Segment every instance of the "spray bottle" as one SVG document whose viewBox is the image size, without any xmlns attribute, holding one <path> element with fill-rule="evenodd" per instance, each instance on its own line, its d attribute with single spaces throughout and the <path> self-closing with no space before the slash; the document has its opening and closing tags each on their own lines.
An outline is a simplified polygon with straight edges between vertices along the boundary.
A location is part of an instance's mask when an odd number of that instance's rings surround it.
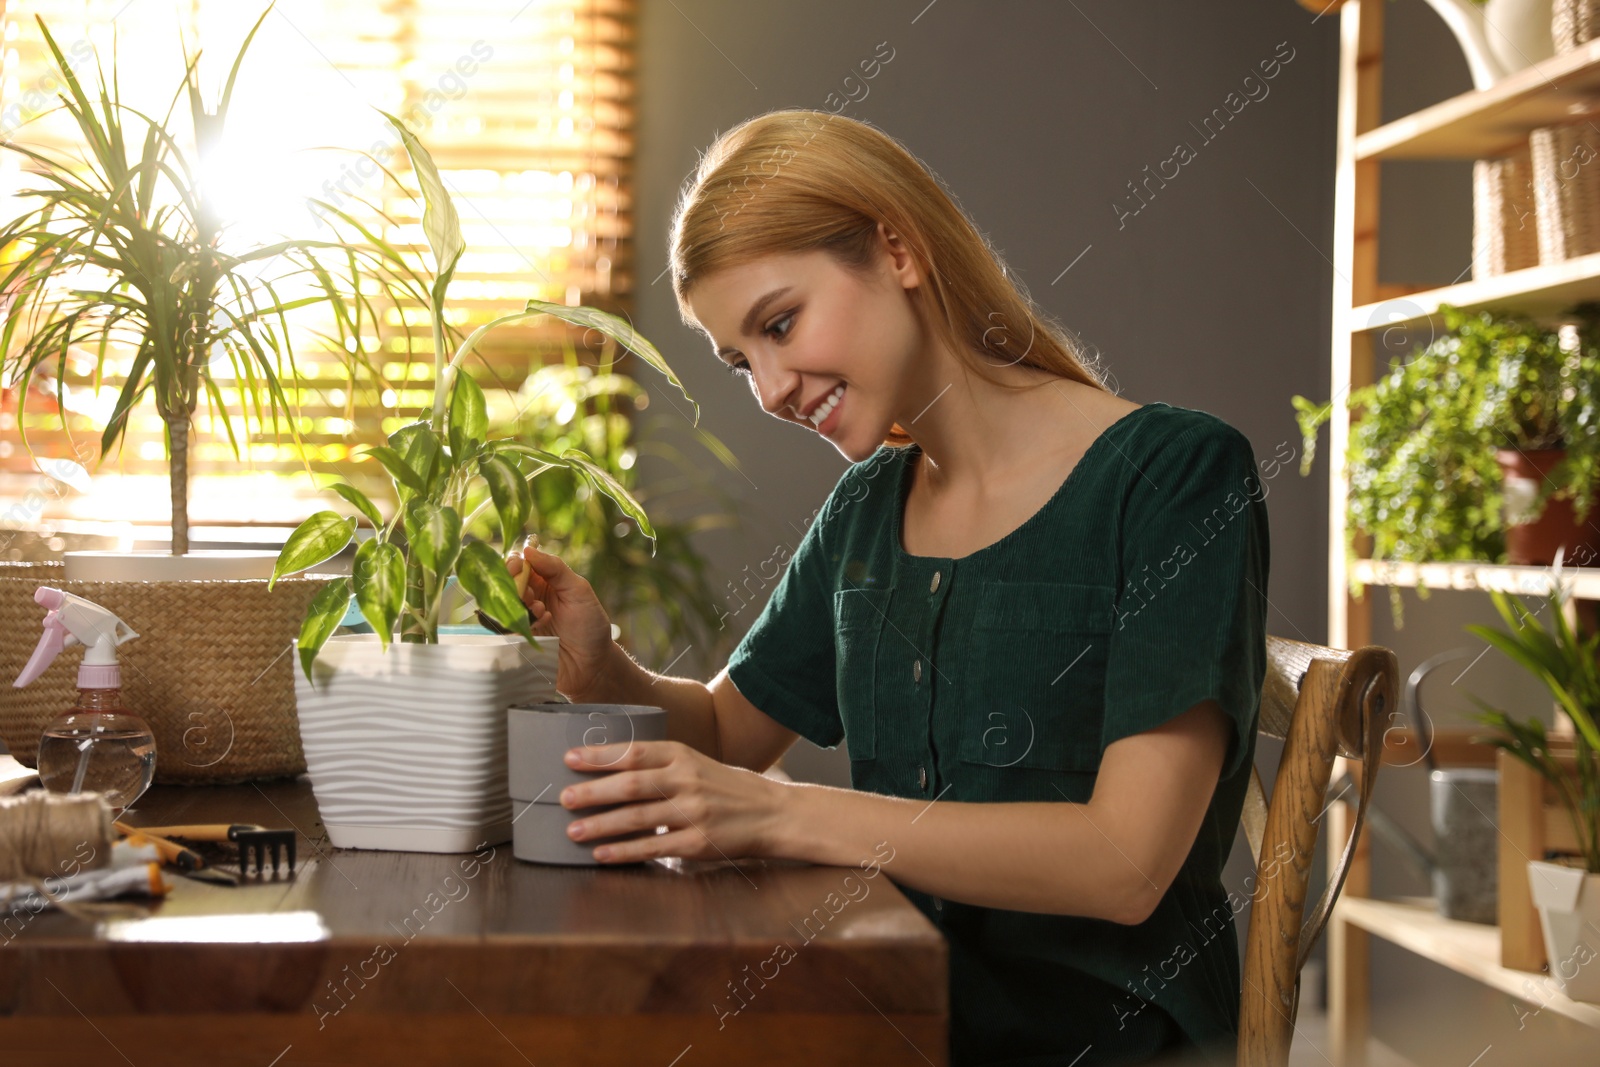
<svg viewBox="0 0 1600 1067">
<path fill-rule="evenodd" d="M 34 600 L 49 610 L 43 622 L 44 633 L 14 687 L 24 687 L 36 679 L 65 647 L 81 644 L 86 649 L 78 673 L 79 703 L 55 719 L 43 732 L 36 761 L 42 785 L 53 792 L 74 794 L 87 790 L 100 792 L 118 815 L 150 786 L 155 768 L 155 739 L 145 719 L 121 707 L 121 675 L 115 648 L 139 635 L 114 613 L 84 598 L 50 587 L 39 587 Z"/>
</svg>

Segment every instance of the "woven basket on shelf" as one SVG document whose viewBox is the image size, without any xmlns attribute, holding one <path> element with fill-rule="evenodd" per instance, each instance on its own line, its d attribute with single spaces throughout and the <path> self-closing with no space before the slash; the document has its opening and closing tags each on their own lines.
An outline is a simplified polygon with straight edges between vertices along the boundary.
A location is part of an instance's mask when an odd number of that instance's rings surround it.
<svg viewBox="0 0 1600 1067">
<path fill-rule="evenodd" d="M 1600 251 L 1600 127 L 1600 123 L 1582 120 L 1532 130 L 1530 143 L 1540 262 L 1550 264 Z"/>
<path fill-rule="evenodd" d="M 1532 188 L 1531 154 L 1525 142 L 1518 150 L 1506 156 L 1475 161 L 1473 177 L 1473 201 L 1474 215 L 1472 273 L 1475 280 L 1538 265 L 1539 255 L 1535 203 Z"/>
<path fill-rule="evenodd" d="M 1552 36 L 1555 52 L 1560 53 L 1573 49 L 1600 35 L 1600 0 L 1554 0 L 1552 11 Z"/>
<path fill-rule="evenodd" d="M 293 646 L 305 610 L 328 576 L 298 576 L 280 580 L 269 593 L 266 580 L 133 582 L 66 581 L 60 562 L 26 563 L 0 562 L 0 632 L 8 637 L 0 651 L 0 735 L 19 761 L 34 766 L 40 735 L 50 721 L 77 703 L 76 676 L 83 649 L 68 647 L 33 685 L 19 690 L 10 684 L 24 667 L 39 637 L 45 610 L 32 599 L 39 585 L 49 585 L 94 601 L 121 617 L 141 636 L 119 647 L 125 707 L 148 720 L 156 739 L 156 783 L 215 784 L 296 775 L 306 770 L 298 727 L 292 670 L 299 669 Z"/>
</svg>

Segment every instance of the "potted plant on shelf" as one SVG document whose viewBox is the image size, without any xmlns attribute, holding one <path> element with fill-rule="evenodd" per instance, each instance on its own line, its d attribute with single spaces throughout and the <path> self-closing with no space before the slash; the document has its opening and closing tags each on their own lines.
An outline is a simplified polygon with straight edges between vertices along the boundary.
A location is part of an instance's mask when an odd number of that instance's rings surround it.
<svg viewBox="0 0 1600 1067">
<path fill-rule="evenodd" d="M 443 344 L 446 293 L 464 249 L 457 213 L 429 154 L 403 122 L 385 115 L 401 135 L 425 203 L 422 225 L 437 268 L 428 298 L 435 342 L 435 390 L 430 418 L 401 427 L 369 452 L 392 480 L 399 507 L 387 523 L 366 495 L 346 483 L 332 487 L 358 514 L 316 513 L 291 533 L 274 567 L 274 579 L 314 566 L 346 548 L 364 518 L 373 531 L 356 549 L 352 574 L 328 581 L 310 604 L 297 641 L 301 670 L 295 678 L 301 737 L 322 819 L 335 846 L 453 852 L 510 839 L 512 818 L 506 775 L 507 707 L 554 700 L 558 639 L 533 636 L 519 590 L 499 551 L 463 532 L 490 514 L 505 547 L 513 545 L 531 517 L 532 480 L 548 470 L 568 470 L 592 491 L 612 499 L 647 539 L 656 535 L 642 507 L 612 475 L 579 448 L 550 452 L 515 437 L 491 438 L 485 395 L 464 365 L 487 332 L 503 324 L 544 314 L 592 328 L 638 355 L 682 391 L 682 385 L 657 350 L 623 321 L 598 309 L 529 301 L 523 311 L 500 318 L 470 333 L 452 355 Z M 452 575 L 482 611 L 513 634 L 440 634 L 441 597 Z M 353 598 L 375 633 L 334 636 Z M 379 242 L 379 252 L 399 259 L 401 253 Z"/>
<path fill-rule="evenodd" d="M 17 421 L 25 448 L 27 401 L 36 390 L 56 401 L 64 430 L 98 430 L 101 462 L 125 442 L 133 414 L 151 400 L 163 424 L 170 471 L 171 553 L 68 554 L 66 564 L 11 564 L 0 570 L 0 626 L 30 628 L 38 623 L 32 593 L 39 584 L 63 586 L 109 607 L 146 636 L 127 656 L 127 699 L 150 720 L 158 746 L 157 782 L 219 782 L 297 774 L 305 768 L 294 725 L 293 678 L 281 651 L 320 583 L 305 578 L 268 589 L 273 553 L 188 553 L 189 445 L 201 399 L 221 418 L 237 457 L 242 445 L 222 407 L 227 394 L 266 431 L 285 428 L 298 444 L 297 405 L 284 383 L 295 378 L 296 336 L 290 322 L 300 310 L 317 304 L 330 312 L 338 335 L 326 338 L 353 372 L 368 364 L 360 334 L 379 304 L 412 291 L 416 283 L 359 245 L 299 238 L 241 247 L 204 178 L 224 136 L 235 82 L 265 11 L 239 47 L 214 107 L 201 90 L 197 56 L 190 58 L 167 113 L 158 120 L 121 101 L 116 75 L 99 68 L 99 91 L 85 85 L 42 20 L 37 21 L 65 89 L 60 101 L 82 138 L 81 161 L 8 139 L 0 147 L 21 157 L 32 186 L 21 193 L 27 208 L 0 226 L 0 244 L 10 255 L 0 274 L 7 315 L 0 336 L 0 377 L 17 386 Z M 63 670 L 27 690 L 0 692 L 0 725 L 10 750 L 29 762 L 44 724 L 72 702 L 72 671 Z M 92 388 L 120 371 L 121 391 L 105 416 L 67 411 L 68 378 L 79 372 Z M 21 651 L 0 653 L 0 673 L 20 667 Z"/>
<path fill-rule="evenodd" d="M 1600 465 L 1600 354 L 1596 326 L 1597 304 L 1585 303 L 1571 310 L 1570 341 L 1522 316 L 1464 312 L 1447 304 L 1439 310 L 1449 330 L 1371 384 L 1351 390 L 1346 402 L 1353 415 L 1345 464 L 1348 473 L 1347 560 L 1356 559 L 1355 540 L 1363 532 L 1371 536 L 1372 559 L 1421 562 L 1466 560 L 1548 564 L 1559 545 L 1579 564 L 1594 560 L 1600 541 L 1587 527 Z M 1304 443 L 1301 475 L 1311 472 L 1319 427 L 1331 416 L 1332 404 L 1292 397 Z M 1396 626 L 1403 622 L 1399 590 L 1389 587 Z M 1351 592 L 1359 596 L 1363 585 L 1352 576 Z M 1419 578 L 1419 596 L 1429 592 Z"/>
<path fill-rule="evenodd" d="M 1595 719 L 1600 709 L 1600 633 L 1583 633 L 1568 623 L 1562 609 L 1567 595 L 1560 582 L 1559 563 L 1548 602 L 1555 626 L 1548 631 L 1525 605 L 1497 590 L 1490 594 L 1509 631 L 1473 624 L 1465 628 L 1490 643 L 1543 683 L 1574 724 L 1571 746 L 1555 746 L 1539 718 L 1518 719 L 1473 697 L 1483 711 L 1477 718 L 1497 732 L 1486 740 L 1530 767 L 1552 785 L 1571 821 L 1581 855 L 1553 862 L 1542 856 L 1528 858 L 1530 886 L 1538 910 L 1552 974 L 1572 999 L 1600 1002 L 1600 966 L 1557 966 L 1558 961 L 1578 961 L 1580 947 L 1588 954 L 1582 962 L 1594 961 L 1590 931 L 1600 928 L 1600 730 Z"/>
</svg>

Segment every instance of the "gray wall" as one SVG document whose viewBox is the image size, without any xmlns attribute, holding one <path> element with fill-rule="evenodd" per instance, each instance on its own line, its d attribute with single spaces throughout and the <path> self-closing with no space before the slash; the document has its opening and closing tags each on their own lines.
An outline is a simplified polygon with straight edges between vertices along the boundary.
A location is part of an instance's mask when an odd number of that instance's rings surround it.
<svg viewBox="0 0 1600 1067">
<path fill-rule="evenodd" d="M 679 186 L 714 136 L 753 115 L 779 107 L 826 107 L 827 96 L 884 40 L 896 50 L 863 101 L 845 110 L 899 138 L 944 180 L 1037 300 L 1098 350 L 1126 398 L 1210 410 L 1248 434 L 1260 459 L 1301 448 L 1288 397 L 1327 398 L 1338 17 L 1315 18 L 1289 0 L 1242 0 L 1230 4 L 935 0 L 761 0 L 645 0 L 640 27 L 638 324 L 672 359 L 703 408 L 703 422 L 743 460 L 746 476 L 720 471 L 720 485 L 743 502 L 748 526 L 702 540 L 718 568 L 717 588 L 769 557 L 780 540 L 790 546 L 847 464 L 820 436 L 765 416 L 743 383 L 719 369 L 703 337 L 680 324 L 666 278 L 667 228 Z M 1520 1029 L 1509 999 L 1387 944 L 1375 941 L 1374 1030 L 1415 1063 L 1470 1063 L 1489 1043 L 1504 1051 L 1579 1040 L 1582 1030 L 1546 1011 Z M 1462 274 L 1470 255 L 1470 164 L 1385 165 L 1382 280 L 1448 283 Z M 1270 485 L 1272 632 L 1323 643 L 1326 639 L 1326 458 L 1305 479 L 1290 462 Z M 1471 87 L 1458 47 L 1422 0 L 1390 0 L 1387 8 L 1386 114 L 1405 113 Z M 1496 621 L 1486 596 L 1443 592 L 1424 601 L 1407 591 L 1405 629 L 1391 627 L 1386 592 L 1376 590 L 1374 641 L 1396 649 L 1404 673 L 1437 651 L 1471 643 L 1463 623 Z M 1540 693 L 1491 654 L 1452 686 L 1453 671 L 1428 684 L 1429 713 L 1448 723 L 1472 709 L 1463 689 L 1505 707 L 1541 708 Z M 1426 843 L 1429 839 L 1426 775 L 1413 769 L 1380 777 L 1378 803 Z M 1192 128 L 1286 41 L 1294 53 L 1275 78 L 1209 142 Z M 1121 228 L 1112 204 L 1183 140 L 1198 154 Z M 785 764 L 795 776 L 847 785 L 844 752 L 820 752 L 801 741 Z M 1374 845 L 1378 894 L 1428 893 L 1428 884 L 1383 844 Z M 1235 889 L 1248 871 L 1240 840 L 1225 879 Z M 760 611 L 754 603 L 729 621 L 741 633 Z M 1269 777 L 1279 749 L 1263 743 L 1258 762 Z"/>
<path fill-rule="evenodd" d="M 818 434 L 767 417 L 743 383 L 720 369 L 703 337 L 680 323 L 664 269 L 670 216 L 680 185 L 714 136 L 755 114 L 781 107 L 822 107 L 848 74 L 884 40 L 896 50 L 862 102 L 845 110 L 898 137 L 946 182 L 1038 301 L 1098 351 L 1126 397 L 1212 411 L 1248 434 L 1260 459 L 1300 447 L 1288 396 L 1326 394 L 1334 48 L 1331 19 L 1318 24 L 1286 0 L 1219 5 L 937 1 L 740 3 L 723 0 L 646 0 L 640 26 L 637 312 L 640 328 L 666 351 L 703 407 L 703 425 L 729 444 L 749 477 L 721 471 L 720 485 L 744 501 L 747 529 L 704 539 L 725 583 L 769 557 L 780 539 L 791 544 L 847 464 Z M 1272 628 L 1316 641 L 1323 637 L 1324 473 L 1302 479 L 1291 462 L 1269 486 L 1273 527 Z M 1261 100 L 1250 103 L 1208 144 L 1192 129 L 1282 43 L 1294 51 Z M 1182 139 L 1197 147 L 1197 156 L 1121 229 L 1113 205 Z M 760 610 L 752 604 L 729 621 L 741 633 Z"/>
</svg>

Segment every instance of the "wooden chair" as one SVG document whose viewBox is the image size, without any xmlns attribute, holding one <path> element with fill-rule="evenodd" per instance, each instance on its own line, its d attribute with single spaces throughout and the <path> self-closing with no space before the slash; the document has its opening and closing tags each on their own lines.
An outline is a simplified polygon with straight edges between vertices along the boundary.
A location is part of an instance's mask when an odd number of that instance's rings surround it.
<svg viewBox="0 0 1600 1067">
<path fill-rule="evenodd" d="M 1351 651 L 1267 636 L 1268 663 L 1259 714 L 1258 733 L 1285 741 L 1270 803 L 1257 772 L 1253 771 L 1241 818 L 1256 866 L 1242 980 L 1237 1064 L 1241 1067 L 1282 1067 L 1287 1063 L 1299 1003 L 1299 973 L 1326 925 L 1355 851 L 1383 753 L 1384 734 L 1397 707 L 1398 663 L 1392 650 L 1372 645 Z M 1359 786 L 1348 840 L 1320 898 L 1306 917 L 1306 897 L 1322 816 L 1331 807 L 1326 796 L 1336 756 L 1348 759 L 1352 778 Z"/>
</svg>

